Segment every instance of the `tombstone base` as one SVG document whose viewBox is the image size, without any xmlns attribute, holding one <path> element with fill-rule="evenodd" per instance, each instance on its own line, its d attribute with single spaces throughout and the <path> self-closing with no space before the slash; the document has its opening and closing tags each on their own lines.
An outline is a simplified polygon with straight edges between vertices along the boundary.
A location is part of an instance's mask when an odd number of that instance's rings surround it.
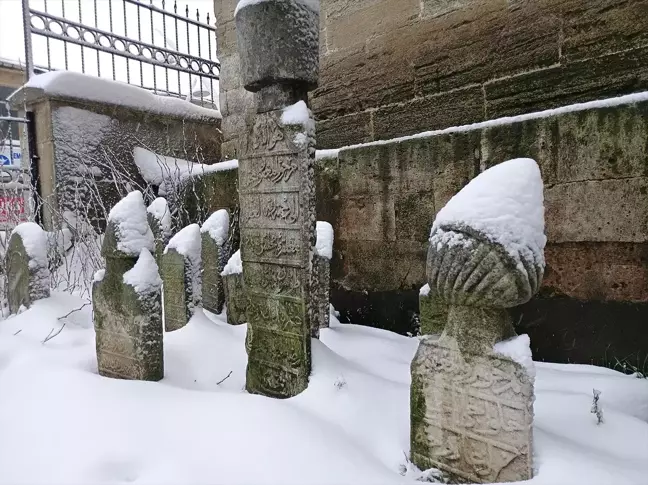
<svg viewBox="0 0 648 485">
<path fill-rule="evenodd" d="M 482 354 L 460 351 L 458 342 L 451 337 L 425 336 L 422 340 L 412 364 L 411 404 L 411 460 L 422 470 L 438 468 L 454 483 L 490 483 L 529 480 L 533 476 L 532 457 L 533 379 L 521 365 L 506 357 L 491 352 Z"/>
</svg>

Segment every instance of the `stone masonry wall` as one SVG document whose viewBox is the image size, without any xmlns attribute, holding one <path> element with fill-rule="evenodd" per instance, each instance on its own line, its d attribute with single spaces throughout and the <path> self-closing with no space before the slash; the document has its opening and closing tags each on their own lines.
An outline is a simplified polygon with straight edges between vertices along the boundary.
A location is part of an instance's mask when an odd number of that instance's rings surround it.
<svg viewBox="0 0 648 485">
<path fill-rule="evenodd" d="M 331 148 L 395 137 L 639 91 L 648 88 L 648 0 L 321 0 L 321 67 L 320 88 L 314 93 L 312 105 L 318 122 L 317 137 L 318 148 Z M 221 88 L 225 157 L 235 156 L 235 144 L 252 100 L 240 84 L 233 15 L 237 0 L 214 0 L 218 31 L 218 55 L 222 63 Z"/>
<path fill-rule="evenodd" d="M 185 119 L 168 115 L 151 113 L 127 107 L 89 101 L 51 97 L 41 97 L 29 105 L 35 111 L 37 151 L 39 159 L 41 190 L 52 206 L 72 210 L 80 204 L 92 204 L 98 197 L 92 197 L 87 191 L 94 190 L 93 185 L 88 183 L 90 177 L 101 194 L 101 201 L 106 209 L 111 207 L 125 194 L 117 192 L 112 168 L 129 175 L 138 186 L 145 186 L 133 161 L 133 148 L 139 145 L 158 154 L 207 163 L 221 161 L 220 119 Z M 97 226 L 104 227 L 103 208 L 91 207 L 90 214 Z M 51 227 L 56 224 L 47 206 L 44 207 L 45 225 Z"/>
<path fill-rule="evenodd" d="M 439 209 L 474 176 L 488 167 L 514 157 L 531 157 L 540 164 L 545 187 L 547 245 L 546 252 L 547 267 L 540 295 L 515 311 L 514 319 L 521 333 L 530 333 L 535 358 L 553 361 L 608 364 L 624 358 L 635 365 L 642 364 L 648 344 L 645 322 L 648 317 L 648 99 L 634 104 L 602 107 L 501 124 L 340 150 L 337 155 L 319 159 L 316 166 L 317 219 L 332 223 L 336 235 L 332 262 L 332 302 L 343 318 L 359 324 L 375 325 L 402 333 L 414 331 L 419 289 L 425 282 L 425 263 L 430 227 Z M 227 191 L 214 187 L 199 205 L 215 210 L 232 205 L 231 179 Z"/>
</svg>

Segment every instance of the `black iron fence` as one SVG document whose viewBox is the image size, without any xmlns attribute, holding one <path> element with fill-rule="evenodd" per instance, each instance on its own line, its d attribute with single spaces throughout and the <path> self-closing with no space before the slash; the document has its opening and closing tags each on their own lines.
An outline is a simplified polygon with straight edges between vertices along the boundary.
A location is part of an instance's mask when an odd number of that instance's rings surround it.
<svg viewBox="0 0 648 485">
<path fill-rule="evenodd" d="M 215 53 L 215 31 L 208 12 L 202 19 L 197 9 L 194 18 L 188 4 L 181 8 L 175 0 L 172 5 L 165 0 L 127 0 L 22 0 L 27 72 L 32 73 L 35 64 L 50 70 L 71 70 L 138 85 L 159 94 L 179 97 L 208 106 L 217 106 L 218 81 L 220 69 Z"/>
</svg>

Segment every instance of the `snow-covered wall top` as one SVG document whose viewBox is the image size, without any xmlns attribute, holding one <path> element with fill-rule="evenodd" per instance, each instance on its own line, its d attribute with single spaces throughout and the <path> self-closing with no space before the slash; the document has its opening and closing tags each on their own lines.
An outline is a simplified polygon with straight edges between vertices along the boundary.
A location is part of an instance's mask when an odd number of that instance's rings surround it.
<svg viewBox="0 0 648 485">
<path fill-rule="evenodd" d="M 219 111 L 198 106 L 182 99 L 156 95 L 145 89 L 128 84 L 69 71 L 53 71 L 32 77 L 24 87 L 11 96 L 11 103 L 20 104 L 25 96 L 27 101 L 35 95 L 27 93 L 24 88 L 39 90 L 43 95 L 75 99 L 121 106 L 143 111 L 180 118 L 201 120 L 210 119 L 216 120 L 222 118 Z"/>
</svg>

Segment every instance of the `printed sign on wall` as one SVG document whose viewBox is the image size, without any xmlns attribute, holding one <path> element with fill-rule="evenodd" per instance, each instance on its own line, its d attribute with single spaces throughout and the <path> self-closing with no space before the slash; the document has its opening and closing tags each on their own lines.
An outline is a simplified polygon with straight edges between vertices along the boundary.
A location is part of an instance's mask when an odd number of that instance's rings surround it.
<svg viewBox="0 0 648 485">
<path fill-rule="evenodd" d="M 0 147 L 0 166 L 21 166 L 22 155 L 20 146 L 15 146 L 11 147 L 7 145 L 3 144 Z"/>
</svg>

